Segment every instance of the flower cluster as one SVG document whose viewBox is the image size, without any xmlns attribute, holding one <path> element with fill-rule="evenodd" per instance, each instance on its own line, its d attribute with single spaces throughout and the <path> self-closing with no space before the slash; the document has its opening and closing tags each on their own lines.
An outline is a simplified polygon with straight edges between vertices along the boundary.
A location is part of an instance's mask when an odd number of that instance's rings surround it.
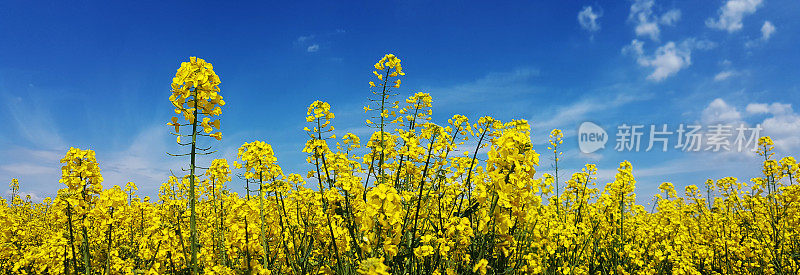
<svg viewBox="0 0 800 275">
<path fill-rule="evenodd" d="M 372 88 L 378 86 L 382 87 L 386 87 L 389 85 L 395 88 L 399 88 L 401 81 L 398 79 L 389 84 L 389 78 L 403 76 L 406 74 L 402 71 L 401 60 L 393 54 L 386 54 L 383 58 L 378 61 L 374 66 L 375 70 L 373 73 L 378 80 L 380 84 L 376 84 L 372 81 L 368 82 Z"/>
<path fill-rule="evenodd" d="M 173 78 L 171 86 L 172 92 L 169 98 L 170 102 L 174 105 L 176 114 L 180 114 L 189 123 L 180 123 L 178 117 L 172 117 L 171 121 L 168 125 L 173 126 L 177 135 L 179 131 L 180 126 L 193 125 L 200 121 L 204 132 L 217 139 L 221 139 L 221 132 L 211 133 L 214 129 L 220 130 L 220 119 L 212 120 L 212 118 L 221 114 L 221 106 L 225 106 L 225 102 L 219 92 L 220 79 L 214 71 L 213 65 L 200 58 L 191 57 L 189 62 L 183 62 Z M 178 136 L 178 143 L 180 143 L 180 136 Z"/>
</svg>

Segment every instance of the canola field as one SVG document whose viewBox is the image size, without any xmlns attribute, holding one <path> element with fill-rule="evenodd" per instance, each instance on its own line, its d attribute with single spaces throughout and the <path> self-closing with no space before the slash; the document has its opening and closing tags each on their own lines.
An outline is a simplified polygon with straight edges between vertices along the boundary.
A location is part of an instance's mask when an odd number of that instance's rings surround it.
<svg viewBox="0 0 800 275">
<path fill-rule="evenodd" d="M 175 107 L 175 117 L 165 119 L 164 135 L 173 134 L 187 168 L 184 174 L 165 179 L 156 196 L 142 196 L 133 182 L 120 186 L 105 184 L 94 151 L 72 148 L 62 158 L 61 190 L 38 203 L 19 195 L 20 180 L 11 180 L 12 197 L 0 201 L 0 273 L 5 274 L 798 274 L 800 265 L 800 193 L 797 162 L 790 156 L 774 156 L 771 138 L 760 137 L 757 154 L 763 161 L 762 174 L 749 179 L 717 178 L 677 191 L 670 182 L 662 183 L 651 207 L 643 206 L 650 199 L 636 197 L 636 171 L 631 163 L 622 161 L 612 182 L 598 182 L 596 165 L 590 164 L 574 175 L 557 174 L 563 134 L 554 128 L 547 152 L 533 151 L 529 123 L 524 120 L 500 121 L 491 117 L 469 118 L 456 114 L 443 125 L 431 123 L 433 100 L 426 92 L 403 96 L 397 91 L 405 75 L 399 58 L 388 53 L 375 64 L 369 83 L 370 106 L 364 107 L 366 125 L 374 129 L 372 136 L 334 135 L 335 108 L 318 100 L 308 106 L 305 153 L 310 171 L 283 171 L 271 145 L 258 139 L 240 146 L 237 160 L 218 159 L 202 164 L 197 157 L 213 153 L 213 149 L 197 145 L 223 139 L 219 117 L 226 107 L 219 79 L 211 64 L 197 57 L 181 64 L 171 84 L 172 95 L 166 95 Z M 536 173 L 541 165 L 554 165 L 553 173 Z M 232 192 L 232 185 L 241 186 L 250 192 Z"/>
</svg>

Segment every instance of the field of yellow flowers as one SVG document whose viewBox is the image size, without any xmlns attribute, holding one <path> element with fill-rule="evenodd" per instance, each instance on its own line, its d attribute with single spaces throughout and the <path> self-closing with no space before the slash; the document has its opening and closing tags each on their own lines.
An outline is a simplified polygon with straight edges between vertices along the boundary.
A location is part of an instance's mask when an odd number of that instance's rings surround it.
<svg viewBox="0 0 800 275">
<path fill-rule="evenodd" d="M 758 153 L 763 159 L 763 175 L 747 180 L 722 178 L 676 190 L 670 182 L 662 183 L 651 210 L 636 202 L 633 164 L 621 162 L 613 182 L 598 184 L 594 164 L 568 177 L 537 173 L 541 155 L 532 149 L 529 124 L 524 119 L 502 122 L 487 116 L 474 120 L 456 114 L 444 126 L 431 123 L 432 97 L 419 92 L 402 101 L 394 99 L 404 74 L 399 57 L 388 54 L 374 65 L 367 124 L 376 130 L 365 142 L 354 134 L 333 135 L 335 114 L 328 103 L 317 101 L 308 106 L 305 151 L 311 172 L 303 175 L 283 172 L 270 144 L 256 140 L 240 146 L 237 160 L 217 159 L 210 163 L 198 163 L 197 156 L 210 154 L 214 149 L 198 146 L 200 140 L 222 139 L 219 117 L 225 104 L 219 86 L 220 80 L 210 63 L 194 57 L 180 66 L 172 82 L 171 100 L 176 114 L 167 125 L 185 154 L 175 155 L 187 161 L 186 175 L 172 176 L 162 184 L 157 197 L 139 196 L 135 183 L 104 187 L 101 166 L 92 150 L 71 148 L 61 161 L 63 187 L 56 196 L 37 203 L 19 196 L 19 180 L 11 181 L 12 197 L 0 202 L 0 274 L 727 274 L 797 274 L 800 269 L 800 208 L 799 168 L 794 158 L 774 156 L 771 138 L 760 138 Z M 563 134 L 557 129 L 551 132 L 547 156 L 558 164 Z M 232 174 L 242 174 L 243 193 L 231 192 Z"/>
</svg>

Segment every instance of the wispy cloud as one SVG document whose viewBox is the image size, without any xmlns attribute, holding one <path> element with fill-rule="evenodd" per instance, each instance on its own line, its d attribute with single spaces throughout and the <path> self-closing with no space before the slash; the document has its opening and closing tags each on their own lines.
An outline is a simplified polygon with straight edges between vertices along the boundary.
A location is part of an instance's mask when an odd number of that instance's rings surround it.
<svg viewBox="0 0 800 275">
<path fill-rule="evenodd" d="M 116 152 L 98 152 L 98 161 L 102 170 L 106 185 L 118 185 L 122 186 L 129 181 L 136 182 L 143 193 L 156 194 L 160 182 L 165 182 L 170 174 L 170 169 L 181 169 L 183 161 L 177 158 L 167 156 L 166 151 L 174 152 L 177 145 L 173 147 L 168 143 L 171 136 L 161 124 L 150 126 L 140 130 L 127 148 Z M 179 176 L 183 174 L 179 170 L 175 172 Z"/>
<path fill-rule="evenodd" d="M 616 109 L 630 103 L 645 100 L 651 98 L 653 94 L 645 93 L 636 93 L 618 92 L 617 94 L 610 96 L 585 98 L 582 100 L 556 107 L 551 111 L 543 112 L 543 114 L 531 119 L 534 137 L 547 137 L 551 130 L 557 128 L 562 129 L 566 139 L 567 138 L 575 135 L 577 126 L 582 122 L 596 119 L 598 114 L 607 111 Z M 538 145 L 546 142 L 547 138 L 542 138 L 535 141 Z M 620 88 L 615 87 L 609 89 Z"/>
<path fill-rule="evenodd" d="M 306 42 L 311 40 L 315 38 L 315 35 L 308 35 L 306 36 L 301 36 L 296 39 L 296 43 L 306 43 Z"/>
<path fill-rule="evenodd" d="M 735 71 L 730 70 L 726 70 L 718 73 L 714 76 L 714 81 L 723 81 L 737 74 Z"/>
<path fill-rule="evenodd" d="M 30 163 L 11 163 L 13 164 L 0 165 L 0 171 L 3 171 L 4 174 L 10 175 L 8 179 L 3 180 L 8 180 L 12 178 L 17 178 L 21 177 L 25 178 L 30 177 L 35 177 L 45 175 L 53 176 L 58 175 L 60 171 L 56 165 L 48 166 Z"/>
<path fill-rule="evenodd" d="M 17 133 L 27 141 L 32 146 L 45 149 L 63 149 L 66 145 L 58 130 L 58 124 L 54 121 L 48 104 L 43 104 L 43 100 L 39 99 L 37 95 L 32 94 L 28 94 L 24 97 L 4 93 L 0 95 L 3 99 L 6 112 L 10 117 L 9 121 L 12 123 Z M 12 125 L 6 125 L 7 128 Z"/>
<path fill-rule="evenodd" d="M 585 6 L 578 14 L 577 18 L 579 23 L 583 29 L 593 32 L 600 30 L 600 25 L 598 19 L 603 16 L 602 10 L 596 11 L 595 12 L 591 6 Z"/>
<path fill-rule="evenodd" d="M 143 128 L 134 134 L 135 137 L 127 147 L 119 151 L 95 150 L 104 180 L 103 185 L 109 187 L 115 185 L 123 186 L 129 180 L 137 183 L 142 194 L 151 195 L 157 194 L 160 183 L 165 182 L 172 170 L 179 176 L 186 174 L 180 168 L 186 166 L 185 159 L 166 156 L 167 151 L 174 153 L 178 150 L 167 130 L 163 125 L 159 124 Z M 56 150 L 20 147 L 14 147 L 8 149 L 0 150 L 0 154 L 6 156 L 0 163 L 0 180 L 9 180 L 13 177 L 20 178 L 22 189 L 38 197 L 54 196 L 57 189 L 64 187 L 59 182 L 61 175 L 61 166 L 59 162 L 66 150 Z M 213 156 L 200 158 L 200 163 L 209 163 L 211 157 L 225 157 L 217 153 Z M 225 151 L 225 147 L 220 150 Z"/>
<path fill-rule="evenodd" d="M 3 157 L 0 161 L 0 180 L 9 182 L 11 178 L 18 178 L 22 183 L 20 189 L 31 194 L 33 198 L 40 198 L 55 192 L 58 187 L 61 174 L 59 161 L 68 147 L 59 130 L 58 124 L 50 110 L 52 106 L 48 99 L 35 92 L 21 92 L 16 94 L 0 93 L 0 97 L 3 101 L 1 113 L 5 113 L 6 123 L 0 124 L 0 130 L 10 136 L 0 135 L 6 140 L 0 141 L 0 153 Z"/>
<path fill-rule="evenodd" d="M 21 190 L 34 194 L 36 198 L 55 195 L 55 190 L 60 188 L 59 180 L 61 176 L 60 164 L 59 162 L 62 157 L 64 152 L 54 150 L 42 149 L 35 149 L 20 147 L 13 147 L 0 150 L 0 154 L 5 156 L 0 162 L 0 180 L 5 181 L 9 181 L 13 178 L 18 178 L 21 183 Z"/>
<path fill-rule="evenodd" d="M 735 159 L 723 154 L 716 154 L 697 152 L 686 152 L 682 155 L 675 158 L 643 166 L 634 166 L 633 173 L 643 190 L 651 192 L 642 192 L 643 194 L 654 193 L 661 182 L 673 182 L 678 188 L 690 185 L 698 185 L 702 184 L 704 179 L 720 176 L 733 176 L 745 179 L 749 176 L 755 176 L 758 171 L 758 160 L 753 155 L 745 156 L 739 155 Z M 703 173 L 702 178 L 690 177 L 686 177 L 687 174 L 696 173 Z M 685 181 L 693 178 L 697 181 Z M 713 163 L 716 165 L 708 165 L 708 163 Z"/>
<path fill-rule="evenodd" d="M 677 9 L 672 9 L 661 15 L 660 19 L 659 17 L 659 22 L 663 25 L 672 26 L 674 25 L 680 20 L 681 16 L 681 11 Z"/>
<path fill-rule="evenodd" d="M 336 29 L 331 31 L 325 32 L 321 34 L 312 34 L 300 36 L 294 40 L 294 44 L 309 53 L 314 53 L 320 51 L 324 45 L 330 45 L 332 37 L 348 33 L 343 29 Z"/>
<path fill-rule="evenodd" d="M 491 72 L 480 78 L 466 83 L 445 87 L 426 87 L 422 90 L 429 90 L 436 101 L 438 106 L 465 103 L 485 102 L 487 100 L 508 100 L 510 96 L 528 93 L 535 90 L 528 82 L 540 74 L 540 70 L 530 67 L 523 67 L 505 72 Z"/>
</svg>

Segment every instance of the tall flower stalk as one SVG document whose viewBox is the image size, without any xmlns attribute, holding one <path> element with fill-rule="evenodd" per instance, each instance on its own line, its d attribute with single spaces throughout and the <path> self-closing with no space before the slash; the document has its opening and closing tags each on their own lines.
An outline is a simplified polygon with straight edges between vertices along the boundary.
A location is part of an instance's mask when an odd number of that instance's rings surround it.
<svg viewBox="0 0 800 275">
<path fill-rule="evenodd" d="M 174 105 L 176 114 L 182 115 L 184 122 L 179 122 L 179 117 L 173 117 L 167 125 L 174 126 L 176 141 L 180 146 L 190 146 L 190 152 L 183 154 L 169 154 L 173 156 L 190 156 L 190 161 L 188 170 L 189 176 L 190 239 L 191 255 L 190 267 L 192 274 L 198 274 L 197 257 L 198 249 L 196 213 L 196 171 L 198 167 L 196 163 L 197 156 L 212 154 L 211 147 L 198 147 L 198 137 L 205 136 L 221 140 L 222 133 L 218 131 L 214 133 L 214 129 L 219 130 L 221 121 L 210 119 L 221 114 L 221 106 L 226 104 L 219 92 L 220 79 L 214 71 L 212 64 L 208 63 L 203 59 L 191 57 L 189 62 L 183 62 L 177 72 L 171 84 L 172 94 L 169 98 L 170 102 Z M 180 134 L 180 126 L 190 126 L 191 130 L 190 134 Z M 181 137 L 192 137 L 190 142 L 181 142 Z M 202 130 L 197 129 L 202 126 Z"/>
</svg>

